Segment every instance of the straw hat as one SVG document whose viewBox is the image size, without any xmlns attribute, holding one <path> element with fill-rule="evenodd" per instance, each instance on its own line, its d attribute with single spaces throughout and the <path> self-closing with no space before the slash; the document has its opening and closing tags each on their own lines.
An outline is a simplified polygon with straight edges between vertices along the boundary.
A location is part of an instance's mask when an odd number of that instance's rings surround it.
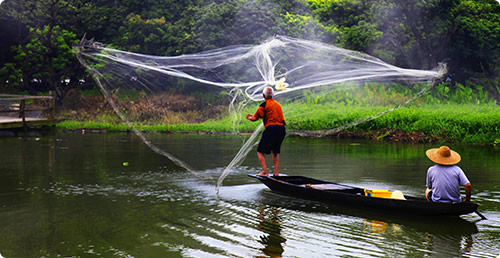
<svg viewBox="0 0 500 258">
<path fill-rule="evenodd" d="M 426 151 L 426 154 L 429 159 L 436 163 L 444 165 L 453 165 L 459 163 L 461 159 L 460 155 L 456 152 L 452 150 L 447 146 L 442 146 L 439 148 L 433 148 Z"/>
</svg>

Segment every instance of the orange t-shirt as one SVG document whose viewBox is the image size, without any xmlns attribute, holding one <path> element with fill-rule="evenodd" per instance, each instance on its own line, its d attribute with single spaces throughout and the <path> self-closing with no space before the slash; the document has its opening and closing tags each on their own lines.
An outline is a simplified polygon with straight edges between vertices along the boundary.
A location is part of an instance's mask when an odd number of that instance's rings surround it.
<svg viewBox="0 0 500 258">
<path fill-rule="evenodd" d="M 286 125 L 286 122 L 285 122 L 283 113 L 280 104 L 273 99 L 266 99 L 266 101 L 260 105 L 256 112 L 254 116 L 258 119 L 262 117 L 264 124 L 264 126 L 267 127 L 270 125 Z"/>
</svg>

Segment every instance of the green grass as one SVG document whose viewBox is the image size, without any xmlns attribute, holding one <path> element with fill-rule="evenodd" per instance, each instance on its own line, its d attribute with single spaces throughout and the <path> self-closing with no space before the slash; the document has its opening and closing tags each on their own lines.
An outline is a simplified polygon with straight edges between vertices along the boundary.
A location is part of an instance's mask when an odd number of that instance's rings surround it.
<svg viewBox="0 0 500 258">
<path fill-rule="evenodd" d="M 405 132 L 420 132 L 446 141 L 470 143 L 479 143 L 488 144 L 493 143 L 500 138 L 500 108 L 496 105 L 449 104 L 445 105 L 427 105 L 416 108 L 402 108 L 372 121 L 357 126 L 352 130 L 379 130 L 383 128 L 400 129 Z"/>
<path fill-rule="evenodd" d="M 484 144 L 493 144 L 499 141 L 500 135 L 500 108 L 495 104 L 476 105 L 472 104 L 435 104 L 400 108 L 383 116 L 348 129 L 345 131 L 357 132 L 378 131 L 390 129 L 399 129 L 406 133 L 420 132 L 443 141 Z M 382 111 L 382 107 L 351 106 L 339 104 L 310 104 L 306 105 L 288 104 L 284 109 L 289 131 L 320 130 L 328 130 Z M 237 122 L 234 131 L 232 118 L 228 116 L 218 120 L 210 120 L 196 124 L 182 123 L 170 125 L 163 124 L 155 125 L 134 124 L 137 129 L 145 131 L 168 131 L 179 132 L 183 131 L 198 132 L 252 132 L 260 122 L 251 122 L 244 119 Z M 89 128 L 98 129 L 105 129 L 111 131 L 123 131 L 128 129 L 125 123 L 110 118 L 108 122 L 101 117 L 98 121 L 88 121 L 84 122 L 72 121 L 64 121 L 56 125 L 58 128 L 69 129 Z M 293 110 L 293 112 L 286 112 L 286 110 Z"/>
<path fill-rule="evenodd" d="M 344 131 L 373 136 L 379 135 L 380 139 L 391 130 L 397 130 L 406 133 L 419 133 L 434 141 L 500 145 L 500 106 L 479 86 L 458 84 L 452 89 L 446 82 L 435 87 L 432 91 L 406 106 L 368 122 L 361 123 Z M 381 84 L 372 83 L 357 91 L 319 91 L 313 92 L 305 91 L 301 102 L 281 103 L 286 117 L 288 131 L 308 131 L 329 130 L 386 110 L 393 103 L 401 103 L 421 90 L 426 85 L 418 85 L 411 87 L 395 84 L 388 87 Z M 209 120 L 199 123 L 181 123 L 188 117 L 203 117 L 202 111 L 192 110 L 187 117 L 185 112 L 179 112 L 176 116 L 169 113 L 162 114 L 148 107 L 141 111 L 153 115 L 161 115 L 156 119 L 133 124 L 137 129 L 145 131 L 200 132 L 252 132 L 259 125 L 244 119 L 243 114 L 255 112 L 258 103 L 248 105 L 242 113 L 242 118 L 234 124 L 231 116 L 227 115 L 217 120 Z M 70 129 L 90 128 L 97 129 L 105 129 L 111 131 L 124 131 L 128 129 L 127 125 L 123 122 L 113 113 L 98 114 L 95 118 L 83 118 L 91 121 L 64 121 L 58 124 L 57 128 Z M 132 97 L 135 93 L 125 92 Z M 155 121 L 166 121 L 164 124 Z"/>
</svg>

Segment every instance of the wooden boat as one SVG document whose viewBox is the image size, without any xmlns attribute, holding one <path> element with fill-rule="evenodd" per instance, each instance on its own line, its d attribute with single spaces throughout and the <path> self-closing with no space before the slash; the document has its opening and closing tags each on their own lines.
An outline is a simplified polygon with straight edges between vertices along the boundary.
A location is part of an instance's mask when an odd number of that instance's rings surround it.
<svg viewBox="0 0 500 258">
<path fill-rule="evenodd" d="M 372 191 L 366 189 L 339 184 L 302 176 L 258 176 L 254 174 L 247 175 L 258 179 L 273 191 L 292 196 L 336 204 L 350 206 L 365 208 L 369 208 L 385 212 L 399 213 L 415 215 L 436 216 L 456 216 L 470 213 L 477 212 L 478 205 L 472 202 L 452 203 L 429 202 L 424 198 L 420 198 L 408 196 L 398 196 L 397 199 L 385 193 L 393 191 L 381 191 L 385 197 L 377 197 L 377 190 Z"/>
</svg>

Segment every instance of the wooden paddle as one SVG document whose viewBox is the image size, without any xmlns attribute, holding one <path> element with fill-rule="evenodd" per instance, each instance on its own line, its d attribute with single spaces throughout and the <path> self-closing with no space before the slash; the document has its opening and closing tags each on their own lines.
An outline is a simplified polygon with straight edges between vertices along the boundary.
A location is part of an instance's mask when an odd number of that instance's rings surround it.
<svg viewBox="0 0 500 258">
<path fill-rule="evenodd" d="M 482 218 L 480 219 L 487 220 L 487 218 L 482 214 L 478 211 L 476 209 L 475 213 L 479 216 Z"/>
</svg>

